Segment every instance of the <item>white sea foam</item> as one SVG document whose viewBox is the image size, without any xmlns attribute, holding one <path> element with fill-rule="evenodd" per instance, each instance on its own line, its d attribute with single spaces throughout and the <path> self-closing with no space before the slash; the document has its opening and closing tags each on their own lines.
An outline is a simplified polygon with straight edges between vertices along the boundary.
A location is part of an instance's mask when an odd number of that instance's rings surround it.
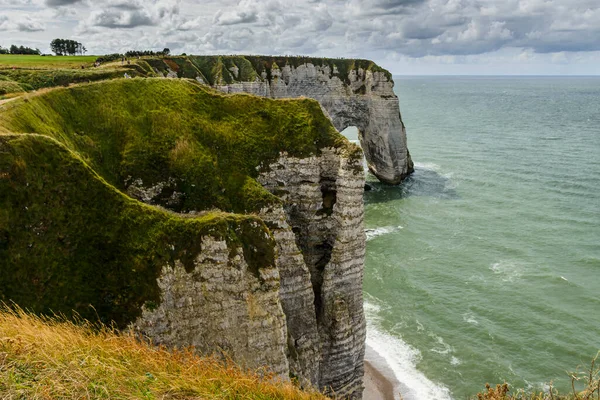
<svg viewBox="0 0 600 400">
<path fill-rule="evenodd" d="M 421 354 L 418 350 L 404 342 L 399 338 L 383 331 L 379 324 L 380 319 L 378 314 L 382 307 L 371 301 L 365 301 L 365 312 L 367 320 L 367 345 L 379 355 L 393 372 L 398 382 L 399 390 L 404 400 L 452 400 L 449 389 L 428 379 L 425 375 L 415 367 L 421 358 Z"/>
<path fill-rule="evenodd" d="M 513 282 L 522 276 L 522 266 L 518 263 L 511 261 L 499 261 L 501 262 L 494 263 L 490 266 L 490 270 L 492 270 L 496 275 L 500 275 L 502 277 L 502 281 L 507 282 Z"/>
<path fill-rule="evenodd" d="M 447 180 L 444 185 L 444 190 L 455 190 L 458 186 L 458 182 L 451 180 L 454 174 L 453 172 L 443 171 L 440 165 L 433 163 L 427 163 L 429 162 L 421 163 L 418 162 L 414 164 L 415 166 L 415 170 L 419 170 L 432 171 L 439 175 Z"/>
<path fill-rule="evenodd" d="M 432 163 L 424 163 L 416 162 L 414 163 L 415 169 L 431 170 L 432 171 L 439 172 L 441 168 L 438 164 Z"/>
<path fill-rule="evenodd" d="M 430 333 L 429 336 L 435 339 L 437 343 L 440 346 L 429 349 L 433 352 L 444 355 L 449 354 L 454 351 L 454 349 L 444 341 L 442 337 L 439 336 L 432 333 Z"/>
<path fill-rule="evenodd" d="M 478 325 L 479 323 L 475 318 L 474 314 L 472 313 L 464 313 L 462 316 L 464 321 L 470 324 L 474 325 Z"/>
<path fill-rule="evenodd" d="M 396 232 L 404 228 L 401 226 L 389 226 L 387 227 L 382 227 L 370 229 L 365 229 L 365 233 L 368 241 L 380 236 Z"/>
</svg>

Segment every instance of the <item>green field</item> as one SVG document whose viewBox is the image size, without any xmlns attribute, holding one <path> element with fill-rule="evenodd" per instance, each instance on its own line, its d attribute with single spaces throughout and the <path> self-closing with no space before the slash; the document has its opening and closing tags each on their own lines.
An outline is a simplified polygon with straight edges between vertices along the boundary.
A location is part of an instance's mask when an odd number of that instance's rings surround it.
<svg viewBox="0 0 600 400">
<path fill-rule="evenodd" d="M 86 65 L 86 67 L 91 64 L 96 60 L 97 56 L 49 56 L 27 55 L 0 55 L 0 69 L 5 68 L 10 68 L 14 66 L 22 68 L 24 67 L 45 68 L 70 68 L 80 68 L 81 65 Z"/>
</svg>

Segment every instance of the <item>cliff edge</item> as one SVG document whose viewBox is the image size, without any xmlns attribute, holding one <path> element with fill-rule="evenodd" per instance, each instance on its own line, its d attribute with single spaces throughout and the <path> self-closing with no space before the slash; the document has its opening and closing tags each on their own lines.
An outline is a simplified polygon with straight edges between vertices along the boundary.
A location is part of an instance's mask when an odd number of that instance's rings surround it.
<svg viewBox="0 0 600 400">
<path fill-rule="evenodd" d="M 361 398 L 365 329 L 362 305 L 362 282 L 365 245 L 362 197 L 363 185 L 362 152 L 338 133 L 315 100 L 275 100 L 246 95 L 225 95 L 190 80 L 124 79 L 55 89 L 0 105 L 0 298 L 41 314 L 64 313 L 134 329 L 158 343 L 173 347 L 195 346 L 202 353 L 222 352 L 247 368 L 267 367 L 284 379 L 291 378 L 345 398 Z"/>
<path fill-rule="evenodd" d="M 351 126 L 358 128 L 360 140 L 370 171 L 382 181 L 391 184 L 398 184 L 413 171 L 413 164 L 407 147 L 406 130 L 401 118 L 398 98 L 393 90 L 394 82 L 390 73 L 369 60 L 297 57 L 243 56 L 187 56 L 145 60 L 158 73 L 167 77 L 184 77 L 198 80 L 227 93 L 245 92 L 260 96 L 274 98 L 286 98 L 309 97 L 317 100 L 329 115 L 335 127 L 340 131 Z"/>
</svg>

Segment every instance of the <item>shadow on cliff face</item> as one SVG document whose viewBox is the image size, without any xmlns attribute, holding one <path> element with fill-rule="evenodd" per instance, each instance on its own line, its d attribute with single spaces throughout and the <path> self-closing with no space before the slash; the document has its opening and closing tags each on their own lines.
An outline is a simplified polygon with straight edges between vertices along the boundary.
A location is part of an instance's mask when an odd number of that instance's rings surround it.
<svg viewBox="0 0 600 400">
<path fill-rule="evenodd" d="M 415 172 L 408 177 L 399 186 L 391 186 L 377 181 L 374 177 L 369 174 L 367 178 L 367 182 L 371 189 L 365 192 L 365 203 L 381 203 L 416 196 L 431 197 L 450 200 L 459 198 L 455 184 L 449 176 L 443 175 L 432 169 L 415 166 Z"/>
</svg>

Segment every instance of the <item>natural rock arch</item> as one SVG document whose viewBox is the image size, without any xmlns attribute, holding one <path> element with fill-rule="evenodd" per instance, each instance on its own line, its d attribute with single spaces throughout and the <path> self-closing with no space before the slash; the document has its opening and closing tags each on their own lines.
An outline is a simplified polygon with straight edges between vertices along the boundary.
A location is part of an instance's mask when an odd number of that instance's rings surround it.
<svg viewBox="0 0 600 400">
<path fill-rule="evenodd" d="M 309 97 L 319 101 L 323 109 L 330 117 L 335 127 L 340 131 L 349 126 L 356 126 L 361 133 L 359 137 L 370 171 L 383 182 L 391 184 L 398 184 L 413 171 L 413 163 L 407 148 L 406 131 L 400 115 L 399 100 L 393 90 L 394 83 L 390 73 L 377 66 L 372 62 L 364 60 L 345 60 L 290 57 L 232 57 L 201 56 L 191 59 L 198 64 L 210 62 L 216 66 L 218 62 L 235 64 L 236 68 L 222 69 L 219 76 L 204 79 L 217 88 L 227 93 L 245 92 L 264 97 L 281 98 Z M 254 69 L 255 75 L 227 75 L 229 70 L 240 71 L 245 62 Z"/>
</svg>

